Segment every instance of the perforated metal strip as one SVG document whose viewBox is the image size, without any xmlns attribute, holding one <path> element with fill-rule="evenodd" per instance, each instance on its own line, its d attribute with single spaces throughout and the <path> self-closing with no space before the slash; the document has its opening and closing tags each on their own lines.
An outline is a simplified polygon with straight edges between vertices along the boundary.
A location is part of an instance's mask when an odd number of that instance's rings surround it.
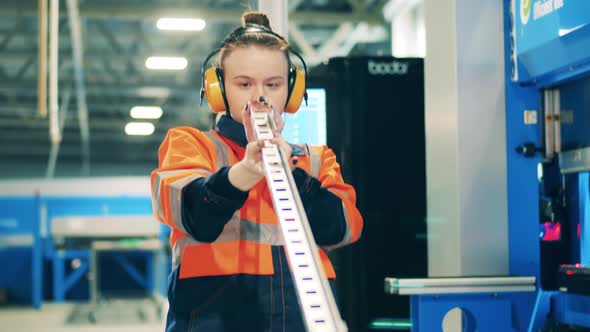
<svg viewBox="0 0 590 332">
<path fill-rule="evenodd" d="M 296 287 L 299 302 L 307 330 L 314 332 L 341 332 L 348 330 L 339 313 L 330 287 L 324 274 L 316 245 L 294 181 L 288 163 L 288 158 L 281 153 L 278 147 L 270 142 L 273 137 L 272 129 L 274 125 L 268 112 L 252 112 L 252 122 L 257 139 L 266 141 L 262 151 L 262 156 L 265 174 L 272 197 L 274 208 L 280 223 L 291 270 Z"/>
</svg>

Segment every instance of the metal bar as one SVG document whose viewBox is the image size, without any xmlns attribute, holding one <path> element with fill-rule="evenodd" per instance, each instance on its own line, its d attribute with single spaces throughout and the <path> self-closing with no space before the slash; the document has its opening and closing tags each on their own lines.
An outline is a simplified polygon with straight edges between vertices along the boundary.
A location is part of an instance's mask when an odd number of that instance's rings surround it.
<svg viewBox="0 0 590 332">
<path fill-rule="evenodd" d="M 52 260 L 53 270 L 53 285 L 54 301 L 58 303 L 63 302 L 65 298 L 65 291 L 63 288 L 65 269 L 64 263 L 63 250 L 58 250 L 55 254 Z"/>
<path fill-rule="evenodd" d="M 115 51 L 119 54 L 124 56 L 123 59 L 123 63 L 126 67 L 126 72 L 127 74 L 131 73 L 139 79 L 140 81 L 145 80 L 141 72 L 139 72 L 135 66 L 135 62 L 130 59 L 129 52 L 124 46 L 122 46 L 115 36 L 103 22 L 97 22 L 96 25 L 99 31 L 110 44 Z M 164 48 L 170 48 L 169 47 Z"/>
<path fill-rule="evenodd" d="M 316 63 L 316 59 L 320 57 L 317 52 L 305 37 L 303 33 L 295 23 L 291 22 L 289 25 L 289 32 L 293 38 L 293 41 L 295 41 L 303 53 L 302 55 L 306 60 L 310 64 Z"/>
<path fill-rule="evenodd" d="M 96 22 L 96 28 L 97 26 L 99 32 L 104 36 L 107 41 L 117 53 L 121 54 L 126 52 L 125 48 L 119 43 L 115 37 L 107 27 L 101 22 Z"/>
<path fill-rule="evenodd" d="M 23 18 L 21 17 L 20 16 L 14 27 L 0 43 L 0 51 L 4 51 L 10 42 L 15 36 L 20 28 L 22 24 Z"/>
<path fill-rule="evenodd" d="M 467 278 L 441 278 L 407 279 L 385 278 L 385 292 L 389 294 L 397 294 L 401 295 L 416 294 L 445 294 L 456 293 L 509 292 L 536 291 L 536 277 L 469 277 Z"/>
<path fill-rule="evenodd" d="M 537 294 L 535 304 L 532 312 L 527 331 L 530 332 L 542 331 L 545 324 L 546 319 L 549 314 L 551 307 L 550 302 L 551 298 L 557 294 L 557 292 L 551 291 L 546 291 L 541 289 Z"/>
<path fill-rule="evenodd" d="M 101 146 L 106 147 L 110 144 L 116 143 L 133 145 L 148 145 L 153 144 L 156 148 L 162 141 L 168 128 L 174 127 L 174 125 L 169 123 L 162 124 L 164 128 L 160 128 L 155 134 L 144 139 L 131 136 L 125 134 L 122 129 L 126 123 L 122 121 L 113 121 L 111 125 L 114 127 L 110 130 L 100 130 L 100 127 L 92 127 L 98 130 L 93 133 L 93 137 L 97 139 L 97 144 L 93 144 L 93 147 L 100 148 Z M 31 131 L 23 133 L 21 128 L 6 129 L 5 131 L 0 130 L 0 141 L 7 144 L 11 144 L 15 141 L 21 141 L 23 144 L 26 143 L 34 144 L 37 148 L 45 147 L 45 144 L 42 143 L 45 137 L 43 128 L 30 127 Z M 69 153 L 74 153 L 79 154 L 79 147 L 74 150 L 74 146 L 75 142 L 61 143 L 62 147 L 66 145 Z M 18 150 L 5 146 L 0 146 L 0 151 L 13 151 Z M 101 125 L 108 129 L 108 119 L 105 119 Z M 46 147 L 45 150 L 40 150 L 41 153 L 47 155 Z M 0 126 L 0 128 L 7 128 L 4 126 Z M 95 152 L 98 152 L 93 150 L 93 157 Z"/>
<path fill-rule="evenodd" d="M 133 280 L 137 282 L 138 285 L 147 290 L 149 281 L 142 275 L 128 259 L 120 254 L 116 254 L 114 257 L 115 261 L 122 267 Z M 149 274 L 149 268 L 148 271 Z"/>
<path fill-rule="evenodd" d="M 30 57 L 23 65 L 13 77 L 13 80 L 21 80 L 24 75 L 29 69 L 31 67 L 35 60 L 34 57 Z"/>
<path fill-rule="evenodd" d="M 63 286 L 64 291 L 66 292 L 75 284 L 88 272 L 89 268 L 89 263 L 83 263 L 80 267 L 75 270 L 68 276 L 65 279 Z"/>
<path fill-rule="evenodd" d="M 91 249 L 90 258 L 89 282 L 90 284 L 90 298 L 92 305 L 96 305 L 98 302 L 99 278 L 98 263 L 99 256 L 96 250 Z"/>
<path fill-rule="evenodd" d="M 32 235 L 2 235 L 0 238 L 0 249 L 18 247 L 28 247 L 33 246 L 34 240 Z"/>
<path fill-rule="evenodd" d="M 152 163 L 158 161 L 157 156 L 143 152 L 158 147 L 158 144 L 153 143 L 149 144 L 134 145 L 127 148 L 137 150 L 129 152 L 116 152 L 112 151 L 113 144 L 118 144 L 115 142 L 110 145 L 102 145 L 97 148 L 93 156 L 96 162 L 109 167 L 117 165 L 122 167 L 134 165 L 139 166 L 145 162 Z M 0 147 L 0 159 L 5 167 L 11 164 L 13 168 L 30 160 L 31 164 L 46 162 L 48 155 L 47 147 L 31 145 L 24 149 L 20 145 L 20 150 L 16 147 L 12 149 Z M 60 150 L 61 165 L 71 172 L 78 171 L 73 166 L 79 162 L 79 147 L 68 147 L 62 146 Z M 10 158 L 16 158 L 20 160 L 11 162 Z M 129 165 L 121 165 L 121 163 L 129 163 Z M 30 165 L 25 165 L 27 170 Z M 36 168 L 30 168 L 36 172 Z M 70 173 L 76 175 L 78 173 Z"/>
<path fill-rule="evenodd" d="M 262 153 L 262 158 L 266 180 L 271 193 L 274 209 L 280 223 L 287 255 L 297 292 L 297 296 L 307 331 L 337 331 L 342 332 L 347 331 L 346 325 L 340 316 L 330 287 L 322 270 L 317 247 L 295 184 L 294 180 L 290 171 L 288 158 L 277 145 L 270 143 L 273 136 L 272 131 L 277 129 L 270 112 L 260 112 L 252 111 L 252 126 L 257 139 L 266 141 Z"/>
<path fill-rule="evenodd" d="M 61 144 L 61 140 L 57 142 L 52 142 L 49 155 L 49 158 L 46 171 L 46 178 L 49 179 L 54 177 L 57 162 L 57 158 L 59 154 L 59 149 Z M 62 98 L 62 106 L 61 115 L 59 129 L 59 136 L 62 137 L 63 131 L 71 97 L 71 87 L 64 91 L 64 95 Z"/>
<path fill-rule="evenodd" d="M 87 237 L 100 238 L 98 237 L 108 238 L 113 237 L 117 238 L 134 237 L 157 237 L 160 233 L 160 228 L 154 217 L 149 215 L 110 215 L 108 216 L 78 216 L 56 217 L 51 220 L 51 234 L 55 237 L 82 238 Z"/>
<path fill-rule="evenodd" d="M 120 74 L 112 67 L 111 62 L 113 59 L 106 57 L 105 57 L 101 59 L 102 64 L 104 67 L 106 72 L 111 75 L 113 79 L 112 82 L 122 82 L 123 80 Z"/>
<path fill-rule="evenodd" d="M 354 24 L 346 22 L 341 24 L 338 28 L 332 35 L 319 49 L 318 53 L 322 60 L 328 60 L 332 55 L 338 48 L 343 42 L 349 38 L 354 28 Z"/>
<path fill-rule="evenodd" d="M 103 96 L 104 94 L 120 96 L 131 95 L 135 97 L 142 96 L 145 98 L 158 97 L 166 97 L 170 95 L 184 96 L 191 97 L 198 96 L 196 89 L 180 85 L 175 82 L 172 84 L 164 82 L 152 82 L 154 81 L 143 84 L 124 85 L 120 84 L 115 85 L 99 84 L 94 84 L 87 89 L 86 93 L 93 95 Z M 0 91 L 7 92 L 13 94 L 17 91 L 22 91 L 21 95 L 35 96 L 34 84 L 33 81 L 24 81 L 22 82 L 0 82 Z"/>
<path fill-rule="evenodd" d="M 70 249 L 62 251 L 61 256 L 64 259 L 75 259 L 80 258 L 85 259 L 89 259 L 90 255 L 89 251 L 84 249 Z"/>
<path fill-rule="evenodd" d="M 553 109 L 554 141 L 554 153 L 561 153 L 561 112 L 560 107 L 561 109 L 560 98 L 560 91 L 558 87 L 553 90 L 553 96 L 552 100 L 553 104 L 552 111 Z"/>
<path fill-rule="evenodd" d="M 156 265 L 157 261 L 157 255 L 159 254 L 159 250 L 158 252 L 152 252 L 145 256 L 146 260 L 146 291 L 150 294 L 154 292 L 154 284 L 156 276 L 157 271 L 153 269 Z"/>
<path fill-rule="evenodd" d="M 148 38 L 145 25 L 144 22 L 137 22 L 137 36 L 138 40 L 142 41 L 146 48 L 150 53 L 154 53 L 155 49 L 151 38 Z M 189 40 L 191 41 L 195 40 L 195 38 L 191 35 Z M 159 49 L 160 53 L 162 51 L 160 47 Z"/>
<path fill-rule="evenodd" d="M 545 158 L 550 160 L 553 156 L 555 151 L 554 144 L 553 106 L 553 95 L 551 89 L 544 89 L 543 92 L 543 105 L 544 121 L 545 143 Z"/>
<path fill-rule="evenodd" d="M 83 55 L 83 46 L 82 42 L 80 17 L 78 9 L 78 0 L 67 0 L 68 13 L 69 17 L 71 38 L 72 42 L 72 56 L 74 60 L 74 69 L 78 110 L 78 116 L 81 138 L 82 166 L 82 174 L 87 175 L 90 173 L 90 137 L 88 121 L 88 113 L 84 80 Z"/>
<path fill-rule="evenodd" d="M 574 150 L 564 151 L 559 154 L 559 159 L 560 169 L 562 174 L 575 173 L 590 170 L 590 147 L 583 148 Z"/>
<path fill-rule="evenodd" d="M 50 114 L 49 118 L 50 123 L 49 132 L 51 142 L 54 143 L 61 141 L 61 137 L 59 135 L 59 129 L 58 118 L 59 114 L 58 103 L 58 59 L 59 39 L 58 41 L 59 33 L 58 29 L 59 27 L 59 0 L 51 0 L 50 15 L 51 15 L 50 26 L 50 50 L 49 73 L 49 96 Z"/>
<path fill-rule="evenodd" d="M 93 120 L 95 119 L 100 121 L 101 117 L 106 116 L 105 120 L 108 120 L 111 116 L 119 114 L 120 115 L 119 120 L 127 120 L 129 110 L 139 102 L 147 102 L 143 98 L 109 102 L 107 98 L 97 99 L 92 102 L 89 102 L 89 108 L 94 115 Z M 40 121 L 31 120 L 30 117 L 34 115 L 34 113 L 37 105 L 29 103 L 25 104 L 24 103 L 13 106 L 0 106 L 0 112 L 3 116 L 14 117 L 21 116 L 24 118 L 19 120 L 24 123 L 29 122 L 35 122 L 39 123 Z M 166 110 L 177 113 L 194 111 L 194 107 L 185 106 L 180 103 L 168 102 L 166 105 Z M 160 98 L 154 98 L 155 101 Z M 71 117 L 67 122 L 71 121 Z M 19 119 L 11 119 L 15 121 Z M 20 132 L 24 135 L 27 134 Z"/>
<path fill-rule="evenodd" d="M 177 40 L 170 40 L 169 45 L 164 45 L 152 50 L 139 48 L 127 53 L 116 52 L 112 49 L 108 49 L 104 47 L 94 47 L 85 50 L 84 59 L 86 64 L 96 65 L 101 64 L 103 59 L 112 60 L 114 68 L 121 68 L 123 65 L 115 66 L 118 63 L 129 61 L 136 65 L 141 64 L 142 67 L 146 58 L 157 53 L 162 54 L 181 53 L 192 58 L 197 58 L 201 59 L 208 55 L 203 52 L 207 47 L 202 37 L 198 39 L 188 40 L 181 42 Z M 37 51 L 38 48 L 24 47 L 10 49 L 2 52 L 2 65 L 7 68 L 21 65 L 24 58 L 31 57 L 31 54 Z M 59 57 L 68 60 L 71 55 L 71 50 L 65 48 L 69 46 L 73 46 L 72 43 L 62 42 L 60 44 L 61 49 L 59 53 Z M 160 44 L 156 39 L 154 42 Z"/>
<path fill-rule="evenodd" d="M 416 289 L 400 289 L 396 292 L 390 293 L 388 294 L 407 295 L 422 295 L 445 294 L 458 294 L 481 293 L 504 293 L 527 292 L 536 292 L 536 286 L 531 285 L 529 286 L 485 286 L 455 287 L 436 287 Z"/>
<path fill-rule="evenodd" d="M 35 215 L 34 220 L 32 252 L 31 266 L 32 276 L 31 284 L 32 296 L 32 300 L 34 308 L 39 309 L 41 308 L 43 296 L 43 260 L 42 235 L 42 206 L 39 191 L 35 195 L 35 207 L 38 213 Z"/>
<path fill-rule="evenodd" d="M 396 280 L 399 287 L 408 287 L 412 288 L 419 287 L 443 287 L 466 286 L 479 286 L 502 285 L 527 285 L 535 283 L 536 278 L 531 276 L 525 277 L 479 277 L 437 278 L 406 279 L 386 278 Z"/>
</svg>

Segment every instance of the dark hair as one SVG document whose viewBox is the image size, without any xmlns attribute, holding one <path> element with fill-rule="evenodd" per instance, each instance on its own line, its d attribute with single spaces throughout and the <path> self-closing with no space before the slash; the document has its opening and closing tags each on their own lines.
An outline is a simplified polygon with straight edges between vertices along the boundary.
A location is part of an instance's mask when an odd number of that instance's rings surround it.
<svg viewBox="0 0 590 332">
<path fill-rule="evenodd" d="M 250 24 L 254 24 L 265 27 L 266 28 L 270 30 L 272 30 L 270 26 L 270 22 L 266 14 L 254 11 L 247 11 L 241 16 L 242 27 L 245 27 Z"/>
<path fill-rule="evenodd" d="M 266 14 L 255 11 L 248 11 L 243 13 L 241 18 L 242 26 L 231 33 L 223 40 L 217 58 L 217 64 L 220 69 L 223 69 L 223 60 L 236 48 L 254 45 L 270 49 L 282 51 L 285 55 L 290 66 L 290 62 L 288 54 L 288 43 L 273 32 L 270 25 L 270 21 Z M 248 28 L 253 28 L 254 31 L 248 31 Z M 268 32 L 261 31 L 259 30 L 267 30 Z"/>
</svg>

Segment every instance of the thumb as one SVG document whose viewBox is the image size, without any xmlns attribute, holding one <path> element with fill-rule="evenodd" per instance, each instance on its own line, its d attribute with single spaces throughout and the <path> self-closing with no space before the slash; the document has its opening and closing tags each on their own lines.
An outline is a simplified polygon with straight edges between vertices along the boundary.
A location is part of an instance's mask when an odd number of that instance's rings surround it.
<svg viewBox="0 0 590 332">
<path fill-rule="evenodd" d="M 247 103 L 243 111 L 243 124 L 245 131 L 246 137 L 248 142 L 252 142 L 256 140 L 255 134 L 252 125 L 251 111 L 251 107 L 250 103 Z"/>
</svg>

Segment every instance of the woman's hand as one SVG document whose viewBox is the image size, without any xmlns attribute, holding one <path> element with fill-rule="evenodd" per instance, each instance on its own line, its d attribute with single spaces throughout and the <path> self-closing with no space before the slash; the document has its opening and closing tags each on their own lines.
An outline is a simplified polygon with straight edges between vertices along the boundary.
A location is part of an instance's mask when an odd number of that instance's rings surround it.
<svg viewBox="0 0 590 332">
<path fill-rule="evenodd" d="M 278 146 L 282 153 L 289 161 L 289 166 L 292 172 L 293 171 L 297 162 L 296 161 L 297 157 L 291 157 L 293 147 L 284 140 L 280 134 L 284 127 L 285 123 L 280 113 L 274 109 L 270 101 L 262 97 L 257 100 L 251 101 L 246 107 L 243 116 L 246 135 L 249 141 L 253 140 L 255 136 L 251 120 L 251 112 L 248 112 L 249 109 L 254 112 L 259 111 L 267 111 L 272 118 L 271 120 L 274 122 L 273 138 L 270 142 Z"/>
<path fill-rule="evenodd" d="M 259 140 L 257 141 L 252 141 L 247 144 L 245 152 L 244 157 L 241 162 L 243 163 L 245 167 L 252 175 L 256 175 L 259 177 L 264 177 L 264 170 L 262 162 L 262 149 L 264 146 L 264 140 Z"/>
<path fill-rule="evenodd" d="M 263 103 L 257 100 L 252 100 L 247 103 L 243 111 L 243 124 L 245 129 L 245 133 L 248 141 L 243 159 L 231 167 L 228 174 L 229 182 L 235 187 L 242 191 L 248 191 L 260 181 L 264 176 L 264 170 L 262 162 L 262 149 L 264 146 L 264 140 L 257 140 L 252 125 L 251 111 L 261 111 L 270 110 L 270 106 Z"/>
<path fill-rule="evenodd" d="M 242 191 L 248 191 L 260 181 L 264 176 L 264 170 L 262 164 L 262 147 L 264 146 L 264 142 L 261 140 L 247 143 L 245 154 L 243 159 L 231 167 L 228 173 L 228 179 L 233 186 Z"/>
<path fill-rule="evenodd" d="M 248 141 L 243 159 L 231 168 L 228 175 L 230 182 L 237 188 L 243 191 L 248 191 L 264 177 L 264 170 L 262 162 L 262 149 L 265 144 L 263 140 L 257 140 L 253 129 L 251 112 L 262 112 L 267 111 L 273 118 L 276 128 L 273 132 L 273 138 L 271 142 L 279 147 L 281 153 L 289 159 L 289 166 L 291 170 L 294 170 L 296 163 L 296 157 L 291 159 L 292 147 L 280 136 L 280 131 L 284 126 L 284 122 L 281 116 L 274 112 L 269 102 L 262 99 L 249 101 L 243 111 L 243 124 L 245 129 L 245 133 Z"/>
<path fill-rule="evenodd" d="M 263 112 L 265 111 L 272 112 L 271 106 L 266 102 L 262 102 L 258 100 L 252 100 L 247 103 L 243 111 L 243 123 L 248 143 L 246 149 L 243 161 L 247 169 L 256 174 L 264 176 L 264 171 L 262 163 L 262 155 L 261 151 L 264 146 L 264 140 L 257 140 L 252 123 L 252 112 Z"/>
<path fill-rule="evenodd" d="M 288 162 L 291 172 L 295 169 L 297 162 L 297 157 L 295 156 L 292 157 L 292 149 L 291 145 L 286 142 L 279 132 L 275 131 L 273 131 L 274 138 L 271 141 L 272 143 L 277 145 L 281 151 L 282 154 L 287 158 L 289 162 Z"/>
</svg>

